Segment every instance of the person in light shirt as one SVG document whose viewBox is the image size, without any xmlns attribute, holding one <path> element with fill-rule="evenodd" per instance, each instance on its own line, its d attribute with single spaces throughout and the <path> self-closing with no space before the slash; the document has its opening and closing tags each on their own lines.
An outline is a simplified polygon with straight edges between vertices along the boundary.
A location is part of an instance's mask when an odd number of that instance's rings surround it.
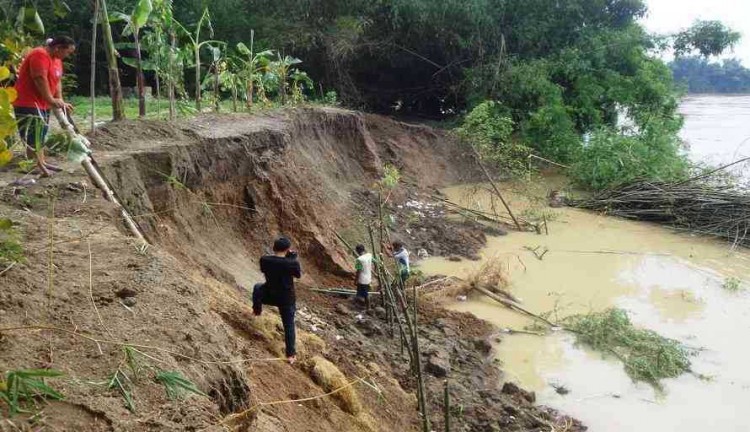
<svg viewBox="0 0 750 432">
<path fill-rule="evenodd" d="M 373 256 L 371 253 L 367 253 L 364 245 L 360 244 L 355 247 L 355 251 L 357 255 L 355 262 L 356 278 L 355 276 L 357 293 L 356 296 L 356 300 L 361 303 L 367 308 L 369 308 L 369 292 L 372 279 Z"/>
</svg>

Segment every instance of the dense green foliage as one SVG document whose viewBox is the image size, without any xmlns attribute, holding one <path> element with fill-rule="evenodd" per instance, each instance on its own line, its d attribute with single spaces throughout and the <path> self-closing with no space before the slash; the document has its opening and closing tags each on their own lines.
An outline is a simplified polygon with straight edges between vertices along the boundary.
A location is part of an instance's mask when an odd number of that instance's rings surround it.
<svg viewBox="0 0 750 432">
<path fill-rule="evenodd" d="M 689 163 L 677 134 L 681 123 L 678 119 L 669 121 L 653 120 L 638 130 L 622 130 L 604 127 L 593 132 L 588 143 L 583 147 L 571 168 L 570 175 L 579 185 L 597 190 L 615 186 L 639 179 L 645 179 L 663 181 L 676 181 L 686 177 L 689 170 Z"/>
<path fill-rule="evenodd" d="M 686 57 L 677 59 L 670 64 L 676 82 L 686 85 L 689 93 L 750 93 L 750 69 L 746 68 L 737 59 L 731 59 L 720 62 L 709 62 L 706 58 L 696 57 Z"/>
<path fill-rule="evenodd" d="M 566 327 L 574 332 L 579 342 L 604 353 L 613 355 L 623 362 L 626 371 L 631 378 L 638 381 L 644 381 L 658 387 L 660 379 L 676 377 L 690 370 L 690 351 L 679 341 L 666 338 L 652 331 L 635 327 L 624 310 L 613 308 L 601 312 L 569 317 L 565 322 Z"/>
<path fill-rule="evenodd" d="M 513 122 L 506 109 L 496 102 L 486 101 L 476 106 L 465 118 L 463 124 L 456 129 L 457 136 L 465 142 L 475 148 L 485 161 L 492 163 L 495 167 L 512 174 L 522 173 L 526 169 L 525 161 L 531 150 L 510 137 L 513 132 Z"/>
<path fill-rule="evenodd" d="M 510 151 L 532 152 L 567 165 L 597 150 L 588 162 L 599 163 L 605 155 L 621 159 L 634 148 L 669 142 L 656 150 L 636 151 L 640 156 L 656 154 L 664 157 L 645 161 L 655 164 L 680 157 L 669 128 L 652 125 L 678 123 L 676 95 L 670 69 L 654 54 L 672 45 L 678 55 L 714 55 L 737 42 L 739 35 L 718 22 L 700 21 L 678 34 L 660 37 L 648 34 L 638 22 L 647 12 L 645 0 L 374 0 L 171 0 L 178 46 L 196 46 L 195 55 L 178 55 L 176 59 L 184 67 L 194 66 L 195 73 L 164 73 L 170 26 L 156 25 L 143 37 L 144 61 L 148 81 L 153 85 L 156 77 L 178 84 L 179 93 L 200 95 L 199 80 L 210 97 L 252 98 L 274 93 L 297 100 L 303 91 L 323 99 L 325 91 L 334 90 L 344 105 L 374 111 L 442 119 L 467 113 L 476 106 L 492 124 L 501 116 L 512 121 L 514 144 Z M 80 81 L 88 79 L 91 5 L 84 4 L 63 18 L 50 9 L 39 10 L 49 32 L 66 32 L 79 39 L 81 49 L 73 65 Z M 615 132 L 625 116 L 634 123 L 635 135 L 613 140 L 599 138 Z M 132 11 L 136 0 L 109 0 L 110 10 Z M 625 167 L 628 177 L 675 171 L 654 166 L 632 173 Z M 123 68 L 123 86 L 134 86 L 133 69 Z M 598 188 L 615 178 L 609 175 L 587 184 Z M 592 149 L 585 148 L 580 136 L 594 133 Z M 507 148 L 511 140 L 492 138 L 498 150 Z M 252 56 L 272 48 L 278 52 L 257 61 Z M 123 58 L 134 56 L 130 45 L 120 45 Z M 294 69 L 295 58 L 304 59 L 305 73 Z M 193 32 L 205 24 L 200 48 Z M 106 75 L 100 72 L 99 92 L 106 91 Z M 616 172 L 612 166 L 602 166 L 598 172 Z M 115 25 L 115 33 L 122 35 L 122 23 Z M 480 107 L 484 101 L 493 101 L 497 105 Z M 281 79 L 267 79 L 269 71 Z M 585 183 L 592 175 L 578 176 Z M 644 162 L 641 156 L 626 159 Z M 641 165 L 621 162 L 624 167 Z M 198 61 L 200 53 L 209 60 Z M 153 36 L 160 27 L 161 37 Z"/>
</svg>

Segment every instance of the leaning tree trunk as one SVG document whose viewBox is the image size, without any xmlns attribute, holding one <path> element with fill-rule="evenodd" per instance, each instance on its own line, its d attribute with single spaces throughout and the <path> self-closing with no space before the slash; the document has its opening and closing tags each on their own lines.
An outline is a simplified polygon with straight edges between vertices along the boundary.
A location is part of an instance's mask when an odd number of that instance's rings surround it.
<svg viewBox="0 0 750 432">
<path fill-rule="evenodd" d="M 140 45 L 139 34 L 138 30 L 133 32 L 135 45 L 136 57 L 137 74 L 136 78 L 139 103 L 139 117 L 141 118 L 145 117 L 146 113 L 145 92 L 144 83 L 145 79 L 142 67 L 142 59 Z"/>
<path fill-rule="evenodd" d="M 96 118 L 95 114 L 96 100 L 96 55 L 97 37 L 97 32 L 99 8 L 99 1 L 94 0 L 94 13 L 92 31 L 91 51 L 90 86 L 91 108 L 90 127 L 90 131 L 94 133 Z"/>
<path fill-rule="evenodd" d="M 115 48 L 107 11 L 106 0 L 98 0 L 103 39 L 107 58 L 109 78 L 109 88 L 112 101 L 113 113 L 113 121 L 121 120 L 125 119 L 125 114 L 123 104 L 123 97 L 119 74 L 117 58 L 117 53 Z"/>
</svg>

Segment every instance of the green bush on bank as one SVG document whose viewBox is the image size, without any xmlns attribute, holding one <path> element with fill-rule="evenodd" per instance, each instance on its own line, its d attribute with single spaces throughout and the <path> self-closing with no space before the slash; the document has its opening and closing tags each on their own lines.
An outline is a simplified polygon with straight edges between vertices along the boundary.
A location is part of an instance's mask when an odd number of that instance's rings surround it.
<svg viewBox="0 0 750 432">
<path fill-rule="evenodd" d="M 465 118 L 462 125 L 455 129 L 456 134 L 462 141 L 474 147 L 484 161 L 488 162 L 505 175 L 516 176 L 525 172 L 526 166 L 525 161 L 530 153 L 530 149 L 512 138 L 513 128 L 513 122 L 507 109 L 502 105 L 494 101 L 484 101 L 475 107 Z"/>
<path fill-rule="evenodd" d="M 665 181 L 676 181 L 687 177 L 690 166 L 676 132 L 662 122 L 652 122 L 644 131 L 627 133 L 607 126 L 592 133 L 589 143 L 585 145 L 570 169 L 569 173 L 573 180 L 581 186 L 595 190 L 602 190 L 639 179 Z"/>
</svg>

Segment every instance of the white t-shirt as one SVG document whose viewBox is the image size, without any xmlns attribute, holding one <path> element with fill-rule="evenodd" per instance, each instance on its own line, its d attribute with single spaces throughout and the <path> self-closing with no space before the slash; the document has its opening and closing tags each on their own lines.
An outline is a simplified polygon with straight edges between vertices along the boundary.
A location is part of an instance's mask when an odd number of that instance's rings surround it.
<svg viewBox="0 0 750 432">
<path fill-rule="evenodd" d="M 360 271 L 357 283 L 363 285 L 367 285 L 371 284 L 372 280 L 372 265 L 373 257 L 371 253 L 366 253 L 356 258 L 355 269 Z"/>
</svg>

